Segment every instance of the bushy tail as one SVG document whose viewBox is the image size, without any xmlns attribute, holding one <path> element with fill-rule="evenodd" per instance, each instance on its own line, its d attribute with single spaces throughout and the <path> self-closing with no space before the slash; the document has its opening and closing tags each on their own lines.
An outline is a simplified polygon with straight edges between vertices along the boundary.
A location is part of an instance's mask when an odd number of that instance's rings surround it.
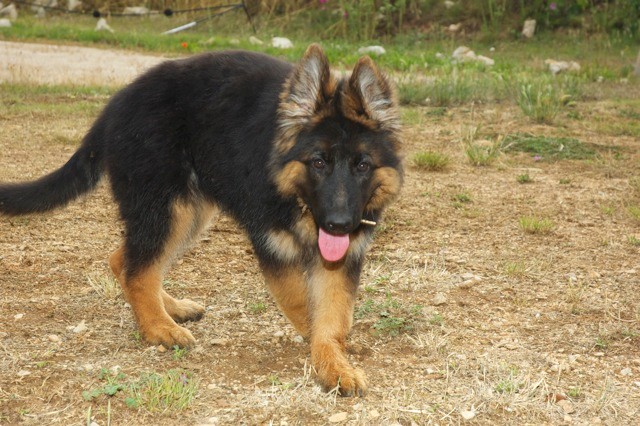
<svg viewBox="0 0 640 426">
<path fill-rule="evenodd" d="M 103 172 L 102 135 L 98 125 L 95 125 L 86 136 L 81 146 L 63 167 L 35 181 L 11 184 L 0 184 L 0 214 L 15 215 L 44 212 L 63 206 L 94 188 L 98 182 Z"/>
</svg>

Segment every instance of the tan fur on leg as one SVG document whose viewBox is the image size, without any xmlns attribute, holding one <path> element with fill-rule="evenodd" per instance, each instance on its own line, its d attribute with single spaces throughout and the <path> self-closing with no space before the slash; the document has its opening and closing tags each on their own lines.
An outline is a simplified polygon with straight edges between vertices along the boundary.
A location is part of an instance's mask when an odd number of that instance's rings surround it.
<svg viewBox="0 0 640 426">
<path fill-rule="evenodd" d="M 174 298 L 163 290 L 161 290 L 163 304 L 166 311 L 176 322 L 180 323 L 188 321 L 196 321 L 201 319 L 206 309 L 200 304 L 187 299 L 183 299 L 179 300 Z"/>
<path fill-rule="evenodd" d="M 189 204 L 178 200 L 173 206 L 171 230 L 161 256 L 150 266 L 129 277 L 124 269 L 126 253 L 123 246 L 114 252 L 110 258 L 111 269 L 120 281 L 126 299 L 131 305 L 142 335 L 145 340 L 153 344 L 161 344 L 167 347 L 179 346 L 186 347 L 194 345 L 196 340 L 187 329 L 176 324 L 177 322 L 200 319 L 205 311 L 203 306 L 187 299 L 179 300 L 173 298 L 162 289 L 162 281 L 165 273 L 173 260 L 187 247 L 190 242 L 206 225 L 216 211 L 212 206 L 202 204 Z"/>
<path fill-rule="evenodd" d="M 310 330 L 308 307 L 308 297 L 306 285 L 302 271 L 295 267 L 290 267 L 286 269 L 270 271 L 264 269 L 263 274 L 269 290 L 279 307 L 300 334 L 304 337 L 308 337 Z"/>
<path fill-rule="evenodd" d="M 326 269 L 322 264 L 318 264 L 311 273 L 309 279 L 309 285 L 312 307 L 311 359 L 318 375 L 318 380 L 326 391 L 339 386 L 340 395 L 350 396 L 355 394 L 363 396 L 367 389 L 366 375 L 362 371 L 351 366 L 345 352 L 345 341 L 351 327 L 355 298 L 356 285 L 347 277 L 343 268 L 339 268 L 335 270 Z"/>
</svg>

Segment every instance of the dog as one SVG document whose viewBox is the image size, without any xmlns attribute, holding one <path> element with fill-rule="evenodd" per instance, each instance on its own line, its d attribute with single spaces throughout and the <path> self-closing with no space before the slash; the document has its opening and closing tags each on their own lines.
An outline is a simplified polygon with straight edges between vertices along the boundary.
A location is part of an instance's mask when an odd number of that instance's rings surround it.
<svg viewBox="0 0 640 426">
<path fill-rule="evenodd" d="M 113 96 L 82 141 L 81 146 L 61 168 L 33 182 L 0 184 L 0 214 L 20 215 L 44 212 L 63 206 L 95 187 L 106 172 L 125 227 L 124 242 L 109 258 L 110 267 L 118 279 L 144 339 L 154 345 L 189 347 L 196 342 L 191 332 L 178 324 L 202 318 L 205 307 L 187 299 L 177 300 L 162 290 L 164 272 L 219 211 L 232 216 L 248 234 L 270 293 L 297 331 L 310 342 L 311 358 L 320 385 L 326 390 L 337 388 L 341 396 L 365 395 L 368 383 L 364 372 L 349 363 L 344 346 L 352 324 L 354 304 L 365 254 L 384 209 L 398 196 L 403 180 L 399 113 L 393 85 L 368 56 L 360 58 L 349 77 L 334 76 L 321 46 L 313 44 L 296 65 L 262 54 L 244 51 L 212 52 L 159 64 Z"/>
</svg>

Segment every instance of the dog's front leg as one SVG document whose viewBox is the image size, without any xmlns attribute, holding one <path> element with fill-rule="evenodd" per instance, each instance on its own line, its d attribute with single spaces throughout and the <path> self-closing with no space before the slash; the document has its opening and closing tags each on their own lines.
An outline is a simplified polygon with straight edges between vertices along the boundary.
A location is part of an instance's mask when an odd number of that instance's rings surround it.
<svg viewBox="0 0 640 426">
<path fill-rule="evenodd" d="M 311 358 L 320 383 L 326 391 L 337 388 L 342 396 L 365 395 L 367 388 L 366 377 L 363 371 L 352 366 L 348 361 L 345 350 L 345 342 L 352 325 L 353 313 L 359 274 L 349 274 L 345 265 L 328 265 L 320 262 L 309 271 L 308 279 L 311 309 Z"/>
</svg>

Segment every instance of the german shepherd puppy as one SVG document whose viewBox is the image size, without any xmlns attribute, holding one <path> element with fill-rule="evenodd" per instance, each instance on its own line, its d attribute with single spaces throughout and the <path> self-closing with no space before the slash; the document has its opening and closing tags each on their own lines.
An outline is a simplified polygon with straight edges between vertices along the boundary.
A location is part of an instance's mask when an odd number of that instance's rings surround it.
<svg viewBox="0 0 640 426">
<path fill-rule="evenodd" d="M 259 53 L 236 51 L 210 53 L 164 63 L 147 72 L 113 97 L 68 162 L 61 168 L 33 182 L 0 184 L 0 214 L 17 215 L 44 212 L 64 205 L 95 187 L 104 172 L 109 173 L 112 190 L 126 229 L 123 245 L 110 256 L 110 266 L 122 287 L 125 299 L 130 303 L 142 336 L 151 344 L 187 347 L 196 343 L 192 334 L 178 323 L 202 318 L 204 306 L 189 300 L 176 300 L 162 289 L 163 276 L 172 262 L 208 224 L 218 210 L 230 215 L 247 231 L 271 295 L 296 329 L 310 341 L 312 364 L 324 389 L 339 388 L 340 395 L 363 395 L 368 387 L 364 373 L 349 364 L 345 351 L 345 341 L 352 324 L 354 302 L 366 249 L 384 208 L 399 194 L 403 177 L 399 153 L 400 137 L 398 112 L 392 85 L 367 56 L 360 59 L 349 78 L 338 78 L 331 74 L 327 58 L 318 45 L 311 45 L 296 66 Z"/>
</svg>

